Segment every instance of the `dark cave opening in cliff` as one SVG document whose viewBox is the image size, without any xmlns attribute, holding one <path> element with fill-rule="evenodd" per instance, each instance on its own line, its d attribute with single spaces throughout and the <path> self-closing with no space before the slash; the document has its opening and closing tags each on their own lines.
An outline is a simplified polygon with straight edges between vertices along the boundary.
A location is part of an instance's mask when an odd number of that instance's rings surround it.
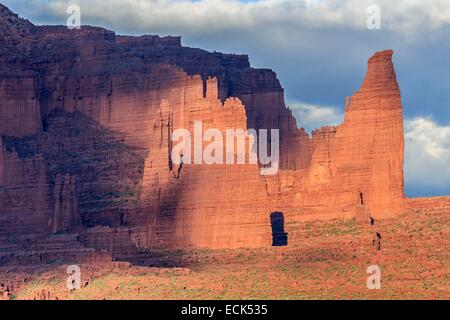
<svg viewBox="0 0 450 320">
<path fill-rule="evenodd" d="M 288 244 L 288 235 L 285 231 L 284 220 L 284 214 L 281 212 L 273 212 L 270 216 L 272 231 L 272 246 L 287 246 Z"/>
</svg>

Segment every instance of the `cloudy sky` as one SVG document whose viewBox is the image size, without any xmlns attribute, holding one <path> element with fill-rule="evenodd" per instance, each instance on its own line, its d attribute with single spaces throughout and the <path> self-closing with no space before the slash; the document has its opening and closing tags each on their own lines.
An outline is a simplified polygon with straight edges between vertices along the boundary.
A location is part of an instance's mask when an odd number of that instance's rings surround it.
<svg viewBox="0 0 450 320">
<path fill-rule="evenodd" d="M 184 45 L 225 52 L 249 54 L 253 66 L 273 69 L 278 75 L 286 91 L 286 98 L 300 125 L 310 130 L 321 125 L 339 123 L 342 119 L 345 97 L 357 90 L 362 82 L 368 57 L 378 50 L 391 49 L 395 51 L 394 61 L 402 93 L 405 117 L 406 143 L 406 155 L 405 168 L 407 194 L 411 196 L 450 195 L 450 40 L 450 0 L 252 0 L 80 0 L 76 1 L 56 0 L 0 0 L 12 10 L 38 24 L 65 24 L 68 15 L 66 11 L 70 4 L 77 4 L 81 9 L 83 24 L 100 25 L 113 30 L 120 34 L 143 34 L 182 35 Z M 367 21 L 373 12 L 367 9 L 372 5 L 378 5 L 381 13 L 381 29 L 368 29 Z"/>
</svg>

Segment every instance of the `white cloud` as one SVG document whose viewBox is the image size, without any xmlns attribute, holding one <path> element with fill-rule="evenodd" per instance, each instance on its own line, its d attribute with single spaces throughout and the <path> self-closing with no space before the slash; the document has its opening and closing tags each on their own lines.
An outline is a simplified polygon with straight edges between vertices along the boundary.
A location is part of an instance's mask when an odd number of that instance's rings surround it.
<svg viewBox="0 0 450 320">
<path fill-rule="evenodd" d="M 329 125 L 336 125 L 340 124 L 343 120 L 343 114 L 337 109 L 332 107 L 326 106 L 322 106 L 300 102 L 292 102 L 288 103 L 288 107 L 292 112 L 297 121 L 299 127 L 303 127 L 309 131 L 311 131 L 314 129 Z"/>
<path fill-rule="evenodd" d="M 78 4 L 81 8 L 83 16 L 88 20 L 101 21 L 108 25 L 123 29 L 130 29 L 138 31 L 165 30 L 175 31 L 187 35 L 194 33 L 207 33 L 232 30 L 237 28 L 241 30 L 250 27 L 257 28 L 264 34 L 263 30 L 282 28 L 286 30 L 293 27 L 306 26 L 313 28 L 348 27 L 355 29 L 365 29 L 368 16 L 366 11 L 369 6 L 375 4 L 381 8 L 382 27 L 391 31 L 411 36 L 416 32 L 436 30 L 450 26 L 450 7 L 447 0 L 377 0 L 264 0 L 245 2 L 234 0 L 200 0 L 196 1 L 182 0 L 55 0 L 44 1 L 14 0 L 14 2 L 23 2 L 28 8 L 28 12 L 36 14 L 36 9 L 43 15 L 60 17 L 61 19 L 66 16 L 66 10 L 69 4 Z"/>
<path fill-rule="evenodd" d="M 430 118 L 417 117 L 409 120 L 405 120 L 405 175 L 406 183 L 415 186 L 427 187 L 435 189 L 445 189 L 450 187 L 450 126 L 440 126 Z"/>
</svg>

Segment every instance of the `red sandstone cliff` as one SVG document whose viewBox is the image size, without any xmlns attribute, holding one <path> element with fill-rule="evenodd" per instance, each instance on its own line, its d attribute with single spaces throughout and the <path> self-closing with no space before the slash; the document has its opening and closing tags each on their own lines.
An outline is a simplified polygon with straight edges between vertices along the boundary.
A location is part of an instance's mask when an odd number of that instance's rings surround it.
<svg viewBox="0 0 450 320">
<path fill-rule="evenodd" d="M 15 250 L 9 244 L 14 237 L 23 245 L 20 250 L 30 250 L 29 239 L 56 239 L 51 234 L 77 234 L 76 239 L 66 238 L 60 246 L 84 246 L 109 251 L 117 256 L 132 255 L 145 248 L 175 246 L 232 247 L 271 245 L 270 214 L 275 211 L 283 212 L 287 222 L 310 217 L 353 217 L 362 206 L 376 217 L 392 215 L 404 208 L 403 179 L 403 135 L 400 93 L 392 63 L 390 51 L 377 53 L 369 61 L 368 72 L 362 88 L 349 100 L 344 123 L 336 128 L 323 128 L 314 132 L 311 139 L 303 129 L 298 129 L 294 119 L 284 103 L 283 90 L 273 71 L 251 68 L 247 56 L 220 54 L 181 46 L 180 38 L 151 36 L 123 37 L 101 28 L 84 27 L 80 30 L 69 30 L 63 27 L 38 27 L 18 18 L 5 8 L 0 6 L 0 17 L 7 27 L 1 28 L 0 39 L 5 48 L 0 55 L 0 134 L 0 252 Z M 206 128 L 216 128 L 223 132 L 228 128 L 280 129 L 281 170 L 277 176 L 262 177 L 257 165 L 186 165 L 180 169 L 171 162 L 170 155 L 173 145 L 168 137 L 178 128 L 191 128 L 200 119 Z"/>
</svg>

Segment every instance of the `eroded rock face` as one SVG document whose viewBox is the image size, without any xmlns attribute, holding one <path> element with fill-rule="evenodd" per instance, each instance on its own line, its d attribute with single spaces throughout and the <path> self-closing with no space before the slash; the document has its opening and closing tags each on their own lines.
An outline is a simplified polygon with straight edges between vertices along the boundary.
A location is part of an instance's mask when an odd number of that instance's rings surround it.
<svg viewBox="0 0 450 320">
<path fill-rule="evenodd" d="M 130 214 L 128 218 L 131 225 L 136 225 L 136 243 L 145 247 L 154 244 L 165 246 L 235 247 L 256 246 L 269 243 L 270 226 L 267 222 L 267 194 L 264 179 L 261 179 L 259 166 L 255 164 L 228 165 L 224 164 L 201 165 L 193 164 L 194 158 L 193 150 L 191 164 L 180 165 L 171 165 L 169 157 L 173 146 L 169 138 L 174 130 L 185 129 L 194 134 L 194 123 L 201 120 L 204 133 L 209 129 L 218 129 L 225 138 L 227 128 L 247 130 L 245 109 L 240 99 L 230 98 L 223 103 L 218 98 L 217 79 L 208 79 L 204 97 L 201 77 L 192 77 L 189 82 L 189 86 L 184 99 L 184 104 L 179 108 L 166 100 L 162 101 L 159 112 L 160 118 L 153 124 L 155 143 L 149 146 L 150 154 L 146 160 L 140 199 L 142 206 L 140 215 Z M 139 226 L 146 220 L 145 229 Z M 249 150 L 249 141 L 246 141 L 246 150 Z M 237 161 L 237 149 L 233 155 Z M 209 143 L 203 143 L 203 150 Z M 227 156 L 224 149 L 223 158 Z M 248 152 L 245 155 L 248 160 Z"/>
<path fill-rule="evenodd" d="M 314 131 L 312 135 L 313 152 L 310 166 L 308 170 L 299 180 L 306 184 L 300 188 L 307 193 L 299 202 L 309 207 L 318 207 L 331 213 L 341 208 L 352 211 L 355 204 L 362 200 L 363 204 L 372 210 L 372 214 L 376 217 L 385 217 L 401 212 L 405 207 L 404 198 L 403 161 L 404 157 L 403 120 L 400 91 L 397 83 L 392 61 L 392 51 L 377 52 L 369 61 L 367 74 L 361 89 L 348 99 L 344 121 L 339 127 L 326 127 Z"/>
<path fill-rule="evenodd" d="M 41 121 L 39 99 L 38 97 L 40 88 L 39 74 L 29 68 L 25 53 L 27 49 L 29 35 L 35 27 L 29 21 L 21 19 L 2 5 L 0 5 L 0 19 L 2 26 L 0 30 L 0 121 L 1 133 L 10 135 L 21 136 L 32 133 L 38 132 L 41 128 Z"/>
<path fill-rule="evenodd" d="M 76 188 L 76 178 L 68 174 L 64 175 L 58 174 L 55 181 L 53 200 L 55 204 L 54 208 L 53 215 L 50 221 L 51 233 L 76 233 L 81 226 L 81 220 L 78 208 Z"/>
<path fill-rule="evenodd" d="M 367 74 L 361 89 L 353 95 L 347 109 L 344 122 L 337 131 L 336 142 L 331 155 L 337 161 L 333 169 L 339 172 L 339 179 L 346 179 L 346 182 L 353 186 L 357 185 L 360 193 L 364 195 L 366 205 L 371 208 L 375 217 L 382 217 L 394 214 L 404 209 L 404 184 L 403 171 L 404 149 L 403 115 L 400 92 L 392 62 L 393 51 L 377 52 L 369 61 Z M 362 171 L 359 179 L 349 178 L 354 167 Z"/>
<path fill-rule="evenodd" d="M 379 52 L 370 59 L 366 78 L 360 90 L 348 101 L 344 124 L 337 127 L 326 127 L 314 131 L 311 138 L 303 129 L 299 129 L 284 102 L 283 90 L 273 71 L 252 69 L 247 56 L 211 53 L 198 49 L 182 47 L 180 38 L 151 36 L 133 37 L 116 36 L 112 31 L 93 27 L 84 27 L 80 30 L 69 30 L 63 27 L 37 27 L 14 16 L 2 6 L 0 18 L 12 21 L 12 25 L 1 30 L 0 39 L 5 45 L 0 58 L 0 133 L 4 136 L 0 140 L 0 251 L 13 252 L 12 237 L 32 242 L 19 248 L 28 251 L 34 241 L 48 237 L 58 252 L 66 250 L 71 257 L 82 251 L 91 258 L 90 248 L 110 252 L 117 257 L 135 255 L 139 250 L 154 247 L 205 247 L 222 248 L 272 245 L 271 213 L 278 212 L 286 223 L 307 218 L 354 217 L 362 206 L 377 218 L 394 214 L 404 208 L 403 179 L 403 131 L 400 93 L 392 63 L 392 51 Z M 181 128 L 192 131 L 195 121 L 202 121 L 204 129 L 215 128 L 224 134 L 227 129 L 280 129 L 280 170 L 276 176 L 261 176 L 258 164 L 224 165 L 175 165 L 170 157 L 174 144 L 170 138 L 174 131 Z M 53 252 L 40 248 L 39 257 L 25 255 L 21 261 L 44 261 Z M 82 244 L 88 248 L 84 251 L 78 247 Z M 20 24 L 20 32 L 13 28 Z"/>
</svg>

